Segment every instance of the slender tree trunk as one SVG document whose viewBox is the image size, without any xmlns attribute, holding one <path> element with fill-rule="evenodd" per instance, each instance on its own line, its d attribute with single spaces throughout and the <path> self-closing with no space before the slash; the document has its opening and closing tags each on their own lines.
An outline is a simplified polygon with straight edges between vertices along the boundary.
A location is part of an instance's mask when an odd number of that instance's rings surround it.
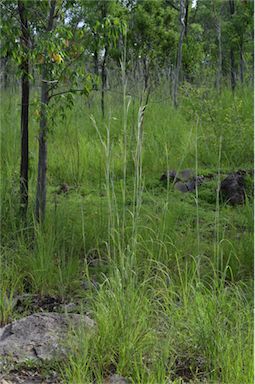
<svg viewBox="0 0 255 384">
<path fill-rule="evenodd" d="M 176 67 L 174 76 L 173 89 L 173 103 L 176 108 L 177 106 L 177 94 L 178 90 L 179 78 L 182 61 L 182 50 L 183 42 L 185 31 L 185 17 L 186 11 L 185 4 L 185 0 L 180 0 L 180 13 L 179 17 L 180 25 L 180 34 L 178 46 L 177 59 Z"/>
<path fill-rule="evenodd" d="M 189 8 L 189 0 L 186 0 L 185 11 L 185 38 L 187 38 L 188 32 L 188 24 Z"/>
<path fill-rule="evenodd" d="M 185 0 L 185 26 L 184 37 L 187 47 L 188 52 L 190 48 L 189 49 L 188 31 L 189 10 L 189 0 Z M 188 81 L 192 81 L 193 76 L 191 76 L 189 69 L 187 64 L 185 65 L 183 65 L 183 77 Z"/>
<path fill-rule="evenodd" d="M 101 106 L 102 116 L 104 119 L 105 115 L 105 93 L 107 78 L 106 67 L 106 63 L 108 51 L 107 37 L 108 36 L 104 35 L 104 39 L 105 43 L 103 61 L 102 60 L 101 71 Z M 107 15 L 107 1 L 103 2 L 102 1 L 101 16 L 104 22 Z"/>
<path fill-rule="evenodd" d="M 4 89 L 7 89 L 8 87 L 8 69 L 7 64 L 8 66 L 8 61 L 7 61 L 4 67 L 4 76 L 3 74 L 4 78 Z"/>
<path fill-rule="evenodd" d="M 244 65 L 243 48 L 243 38 L 241 38 L 239 51 L 240 57 L 240 81 L 243 85 L 244 81 Z"/>
<path fill-rule="evenodd" d="M 47 71 L 46 65 L 45 63 L 42 73 L 42 78 L 43 80 L 41 88 L 41 107 L 40 122 L 39 145 L 38 172 L 37 184 L 36 203 L 36 209 L 35 213 L 37 222 L 44 221 L 45 216 L 46 200 L 46 184 L 47 162 L 47 140 L 46 136 L 47 132 L 47 107 L 49 99 L 48 94 Z"/>
<path fill-rule="evenodd" d="M 39 149 L 38 170 L 37 183 L 36 202 L 35 215 L 37 222 L 43 222 L 45 217 L 46 199 L 46 184 L 47 162 L 47 107 L 49 100 L 48 70 L 46 62 L 43 66 L 42 71 L 41 99 L 40 123 L 39 142 Z M 50 5 L 50 10 L 48 20 L 48 24 L 46 32 L 50 32 L 53 28 L 53 22 L 56 4 L 56 0 L 51 0 Z"/>
<path fill-rule="evenodd" d="M 143 60 L 143 68 L 144 84 L 144 89 L 147 90 L 149 85 L 149 65 L 146 57 L 144 57 Z"/>
<path fill-rule="evenodd" d="M 230 68 L 231 72 L 231 88 L 234 93 L 236 86 L 236 79 L 235 66 L 235 62 L 234 51 L 232 47 L 230 50 L 230 64 L 231 70 Z"/>
<path fill-rule="evenodd" d="M 221 23 L 219 19 L 216 22 L 216 26 L 218 45 L 218 61 L 217 70 L 216 85 L 218 93 L 222 92 L 221 91 L 222 81 L 222 60 L 223 62 L 222 55 L 222 48 L 221 29 Z"/>
<path fill-rule="evenodd" d="M 98 53 L 97 49 L 95 49 L 94 54 L 94 72 L 97 77 L 99 73 L 98 62 Z"/>
<path fill-rule="evenodd" d="M 1 86 L 5 89 L 7 89 L 8 85 L 8 56 L 6 56 L 0 59 L 1 79 Z"/>
<path fill-rule="evenodd" d="M 30 35 L 29 37 L 28 22 L 26 12 L 25 3 L 22 1 L 18 1 L 18 9 L 20 18 L 21 30 L 21 44 L 23 48 L 24 53 L 21 65 L 22 76 L 21 81 L 21 151 L 20 174 L 20 202 L 21 214 L 24 218 L 26 216 L 28 204 L 28 179 L 29 157 L 29 141 L 28 132 L 29 110 L 29 95 L 30 91 L 29 76 L 29 62 L 28 58 L 29 42 Z"/>
<path fill-rule="evenodd" d="M 108 48 L 106 44 L 103 59 L 101 71 L 101 106 L 102 116 L 104 119 L 105 115 L 105 92 L 107 80 L 106 66 L 106 62 L 108 50 Z"/>
<path fill-rule="evenodd" d="M 231 87 L 233 92 L 235 91 L 236 85 L 236 77 L 235 64 L 235 60 L 234 49 L 232 45 L 231 44 L 230 51 L 230 67 L 231 83 Z M 230 14 L 231 18 L 232 16 L 235 12 L 235 4 L 234 0 L 229 0 L 229 4 Z"/>
<path fill-rule="evenodd" d="M 94 51 L 94 58 L 93 56 L 94 62 L 94 73 L 98 79 L 99 73 L 99 67 L 98 56 L 98 52 L 97 47 Z M 96 80 L 93 87 L 96 90 L 98 90 L 98 86 L 97 79 Z"/>
</svg>

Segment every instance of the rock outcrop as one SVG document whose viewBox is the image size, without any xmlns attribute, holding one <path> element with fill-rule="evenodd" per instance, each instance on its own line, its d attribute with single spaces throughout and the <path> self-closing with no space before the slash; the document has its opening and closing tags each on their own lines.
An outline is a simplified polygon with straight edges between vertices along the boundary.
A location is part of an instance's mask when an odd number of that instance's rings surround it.
<svg viewBox="0 0 255 384">
<path fill-rule="evenodd" d="M 246 196 L 246 189 L 250 190 L 248 187 L 246 188 L 246 183 L 245 178 L 249 176 L 255 176 L 253 171 L 238 170 L 240 171 L 230 173 L 223 180 L 220 185 L 220 191 L 221 201 L 234 206 L 244 204 Z M 175 190 L 183 193 L 190 192 L 194 192 L 196 188 L 205 182 L 217 177 L 217 175 L 209 174 L 205 176 L 195 176 L 195 172 L 190 169 L 186 169 L 181 171 L 169 170 L 167 171 L 161 176 L 160 181 L 164 182 L 168 182 L 173 184 Z M 215 186 L 215 194 L 217 193 L 217 189 Z"/>
<path fill-rule="evenodd" d="M 180 171 L 170 170 L 167 171 L 161 176 L 160 181 L 169 181 L 169 182 L 174 184 L 174 188 L 179 191 L 183 193 L 190 192 L 194 192 L 196 189 L 196 187 L 202 184 L 204 180 L 204 176 L 195 176 L 195 174 L 193 170 L 189 169 L 185 169 Z"/>
</svg>

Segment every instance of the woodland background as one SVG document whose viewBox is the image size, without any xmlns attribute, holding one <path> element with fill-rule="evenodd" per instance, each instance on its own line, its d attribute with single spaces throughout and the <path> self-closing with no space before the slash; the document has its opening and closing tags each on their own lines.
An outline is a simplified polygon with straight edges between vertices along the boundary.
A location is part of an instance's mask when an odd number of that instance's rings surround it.
<svg viewBox="0 0 255 384">
<path fill-rule="evenodd" d="M 157 0 L 87 0 L 11 1 L 1 1 L 1 217 L 0 320 L 1 326 L 39 310 L 49 310 L 49 302 L 56 312 L 72 302 L 75 313 L 88 314 L 97 322 L 97 333 L 77 329 L 68 337 L 69 353 L 67 359 L 58 362 L 24 364 L 21 370 L 36 370 L 45 381 L 54 370 L 57 382 L 84 383 L 104 382 L 110 374 L 117 373 L 133 383 L 253 383 L 253 176 L 253 14 L 254 2 L 246 0 Z M 228 175 L 241 169 L 247 172 L 244 205 L 230 206 L 220 196 L 220 183 Z M 173 183 L 160 181 L 161 175 L 168 169 L 179 171 L 186 168 L 210 178 L 192 193 L 181 193 L 174 188 Z M 17 308 L 17 296 L 23 304 Z"/>
</svg>

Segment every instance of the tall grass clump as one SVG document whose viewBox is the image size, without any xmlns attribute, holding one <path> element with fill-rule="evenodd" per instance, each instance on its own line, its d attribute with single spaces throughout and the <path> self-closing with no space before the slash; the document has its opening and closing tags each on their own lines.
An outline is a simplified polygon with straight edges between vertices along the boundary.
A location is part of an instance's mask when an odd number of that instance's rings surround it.
<svg viewBox="0 0 255 384">
<path fill-rule="evenodd" d="M 115 272 L 105 281 L 97 295 L 92 301 L 92 313 L 98 325 L 93 333 L 82 330 L 69 339 L 71 353 L 63 373 L 67 383 L 92 383 L 95 379 L 100 382 L 109 375 L 116 372 L 130 379 L 132 383 L 176 383 L 193 379 L 208 382 L 252 382 L 253 374 L 252 345 L 252 333 L 253 325 L 250 305 L 247 301 L 244 287 L 205 287 L 194 275 L 190 275 L 189 269 L 180 272 L 180 283 L 169 280 L 167 269 L 163 266 L 158 265 L 149 281 L 138 282 L 135 276 L 124 286 L 120 273 Z"/>
<path fill-rule="evenodd" d="M 253 375 L 252 350 L 252 321 L 249 284 L 235 284 L 238 274 L 234 259 L 241 265 L 238 254 L 233 248 L 226 220 L 235 215 L 226 207 L 220 208 L 219 187 L 222 168 L 235 164 L 227 161 L 224 154 L 227 150 L 215 135 L 214 154 L 211 166 L 218 172 L 215 188 L 213 204 L 204 206 L 197 189 L 195 199 L 192 195 L 182 197 L 174 195 L 170 185 L 163 191 L 156 183 L 152 190 L 150 185 L 146 186 L 149 170 L 148 161 L 150 157 L 148 149 L 154 137 L 149 139 L 151 124 L 143 125 L 150 116 L 150 106 L 145 112 L 144 105 L 137 109 L 138 118 L 131 153 L 132 167 L 128 169 L 129 144 L 127 139 L 128 113 L 131 103 L 125 101 L 125 85 L 124 81 L 124 117 L 122 143 L 122 177 L 118 167 L 116 178 L 116 168 L 111 113 L 108 121 L 103 124 L 103 131 L 93 117 L 92 121 L 104 151 L 105 190 L 108 210 L 107 243 L 109 268 L 107 275 L 101 275 L 101 283 L 97 293 L 91 292 L 91 314 L 96 321 L 97 326 L 94 332 L 79 331 L 69 338 L 70 354 L 68 360 L 62 371 L 65 382 L 84 383 L 101 382 L 112 373 L 117 373 L 129 378 L 132 383 L 181 383 L 189 380 L 211 382 L 252 382 Z M 189 158 L 199 173 L 199 162 L 208 162 L 201 147 L 201 124 L 187 124 L 191 145 L 185 140 L 180 144 L 185 150 L 175 163 L 170 157 L 170 151 L 163 141 L 155 152 L 155 163 L 152 167 L 152 174 L 162 166 L 156 159 L 165 147 L 165 164 L 173 164 L 180 170 Z M 245 210 L 250 208 L 244 207 L 240 215 L 245 215 Z M 238 228 L 234 219 L 232 229 Z"/>
</svg>

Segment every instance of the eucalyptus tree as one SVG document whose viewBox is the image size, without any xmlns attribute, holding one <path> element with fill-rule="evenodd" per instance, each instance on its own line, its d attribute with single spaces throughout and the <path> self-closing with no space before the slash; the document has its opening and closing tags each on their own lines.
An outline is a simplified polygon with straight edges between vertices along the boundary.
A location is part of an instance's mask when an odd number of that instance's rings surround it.
<svg viewBox="0 0 255 384">
<path fill-rule="evenodd" d="M 80 60 L 83 55 L 85 48 L 82 43 L 84 38 L 85 30 L 84 25 L 79 26 L 79 20 L 77 21 L 76 2 L 50 0 L 49 2 L 39 2 L 40 12 L 47 15 L 46 24 L 45 22 L 38 28 L 37 47 L 35 54 L 37 58 L 39 70 L 41 74 L 40 126 L 39 135 L 39 145 L 38 168 L 36 198 L 35 217 L 38 222 L 44 221 L 46 204 L 46 185 L 47 163 L 47 137 L 49 130 L 49 125 L 54 123 L 55 116 L 59 111 L 65 118 L 65 112 L 67 107 L 71 108 L 74 102 L 73 93 L 78 92 L 86 96 L 90 91 L 91 87 L 91 78 L 89 74 L 85 73 L 82 65 L 78 67 L 74 65 Z M 77 5 L 79 11 L 79 2 Z M 76 22 L 72 22 L 74 18 Z"/>
<path fill-rule="evenodd" d="M 222 21 L 221 10 L 222 6 L 221 2 L 214 1 L 213 4 L 213 11 L 215 19 L 215 28 L 217 37 L 218 49 L 217 71 L 216 80 L 216 86 L 218 93 L 220 93 L 222 86 L 222 67 L 223 63 L 222 48 Z"/>
<path fill-rule="evenodd" d="M 134 67 L 134 77 L 137 70 L 138 76 L 143 78 L 143 87 L 146 89 L 152 85 L 153 74 L 168 63 L 174 61 L 177 38 L 177 33 L 175 25 L 176 11 L 173 7 L 163 0 L 156 1 L 150 0 L 147 1 L 140 0 L 132 2 L 129 14 L 128 33 L 127 43 L 128 45 L 128 59 L 131 60 Z"/>
<path fill-rule="evenodd" d="M 186 12 L 188 8 L 187 3 L 188 0 L 180 0 L 179 22 L 180 24 L 180 32 L 178 44 L 178 49 L 177 53 L 176 66 L 174 75 L 173 90 L 173 103 L 176 108 L 177 106 L 177 94 L 179 82 L 179 76 L 182 63 L 182 52 L 183 42 L 185 34 L 186 26 L 185 22 L 186 18 Z"/>
<path fill-rule="evenodd" d="M 14 61 L 18 63 L 18 75 L 21 79 L 21 102 L 20 133 L 21 137 L 20 164 L 20 208 L 22 218 L 26 216 L 28 204 L 28 192 L 29 148 L 29 111 L 30 89 L 30 64 L 29 64 L 31 56 L 31 23 L 29 23 L 29 16 L 31 12 L 32 1 L 9 1 L 4 2 L 2 5 L 2 32 L 1 57 L 11 57 Z"/>
<path fill-rule="evenodd" d="M 234 49 L 234 45 L 232 40 L 230 40 L 230 65 L 231 81 L 231 85 L 232 91 L 234 91 L 236 86 L 236 71 Z M 233 0 L 229 0 L 229 7 L 230 15 L 230 19 L 234 16 L 235 10 L 235 1 Z"/>
<path fill-rule="evenodd" d="M 28 185 L 29 151 L 28 132 L 29 110 L 29 97 L 30 93 L 29 76 L 29 59 L 28 55 L 30 47 L 30 33 L 28 23 L 28 19 L 27 10 L 28 2 L 27 5 L 24 1 L 18 0 L 18 9 L 20 20 L 21 37 L 20 39 L 23 53 L 21 57 L 21 65 L 20 65 L 22 73 L 21 78 L 21 96 L 22 100 L 21 105 L 21 153 L 20 176 L 20 189 L 21 209 L 24 216 L 27 212 L 28 202 Z"/>
<path fill-rule="evenodd" d="M 105 117 L 105 94 L 107 86 L 107 63 L 118 43 L 120 38 L 126 33 L 126 25 L 125 8 L 119 1 L 113 0 L 100 0 L 96 2 L 93 0 L 80 1 L 82 9 L 83 20 L 85 25 L 90 44 L 88 48 L 93 56 L 94 60 L 94 72 L 96 76 L 101 77 L 101 106 L 102 116 Z"/>
<path fill-rule="evenodd" d="M 253 44 L 253 14 L 254 2 L 243 0 L 231 0 L 227 1 L 219 0 L 197 0 L 194 22 L 200 25 L 203 30 L 203 39 L 202 43 L 205 56 L 203 68 L 210 67 L 211 71 L 210 76 L 214 76 L 216 86 L 218 90 L 222 87 L 224 83 L 228 82 L 234 91 L 239 79 L 241 84 L 244 82 L 245 74 L 247 70 L 247 76 L 252 77 L 253 57 L 252 58 Z"/>
<path fill-rule="evenodd" d="M 44 220 L 46 203 L 46 181 L 47 159 L 47 137 L 46 139 L 47 131 L 47 106 L 49 102 L 50 77 L 49 68 L 49 64 L 46 60 L 47 52 L 46 46 L 42 65 L 41 96 L 40 126 L 39 139 L 39 148 L 38 171 L 37 182 L 36 201 L 36 205 L 35 212 L 36 218 L 39 222 L 40 219 Z M 47 19 L 46 23 L 47 23 L 45 30 L 44 38 L 48 38 L 50 35 L 54 27 L 54 21 L 56 9 L 56 0 L 51 0 L 50 2 Z M 52 53 L 53 60 L 55 61 L 58 57 L 53 57 L 54 53 Z"/>
<path fill-rule="evenodd" d="M 246 63 L 247 62 L 252 62 L 253 38 L 253 20 L 254 2 L 238 0 L 229 0 L 229 18 L 226 12 L 226 33 L 230 50 L 230 64 L 231 86 L 234 91 L 238 78 L 242 84 L 244 81 L 245 71 Z"/>
</svg>

